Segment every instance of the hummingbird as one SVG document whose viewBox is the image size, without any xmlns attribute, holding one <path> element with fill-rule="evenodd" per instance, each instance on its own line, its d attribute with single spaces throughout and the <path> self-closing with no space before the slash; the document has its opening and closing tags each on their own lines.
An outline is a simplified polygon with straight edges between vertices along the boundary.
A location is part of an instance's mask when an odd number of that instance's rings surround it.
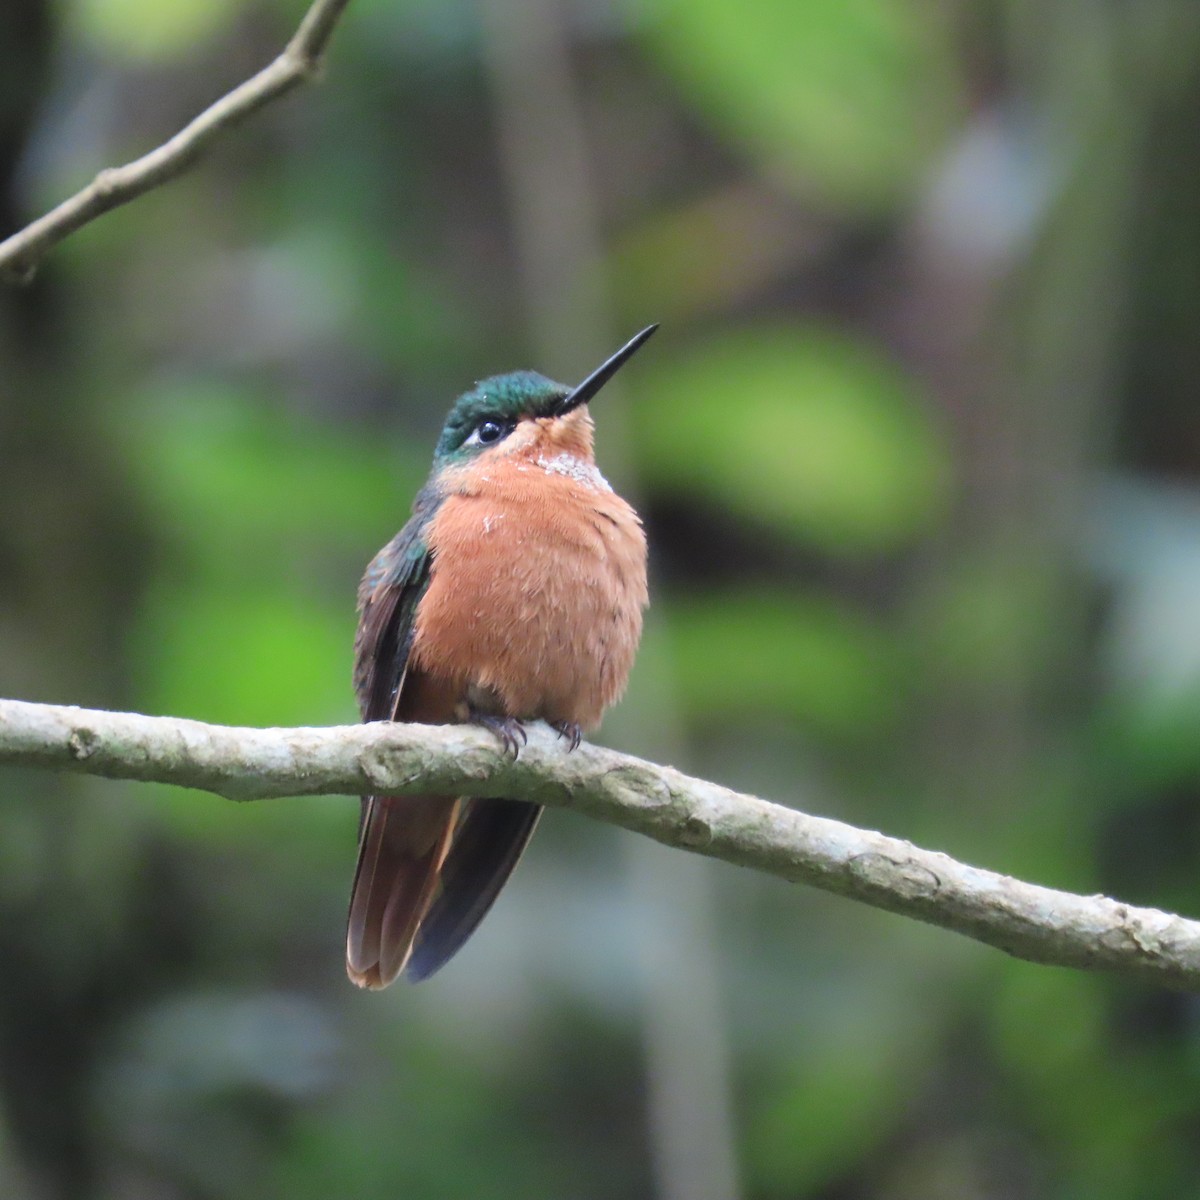
<svg viewBox="0 0 1200 1200">
<path fill-rule="evenodd" d="M 455 400 L 437 443 L 430 478 L 414 500 L 411 519 L 368 565 L 358 590 L 359 620 L 355 642 L 354 685 L 363 721 L 471 722 L 492 731 L 514 757 L 527 738 L 523 723 L 542 718 L 574 748 L 624 690 L 642 630 L 642 613 L 648 602 L 645 535 L 635 510 L 612 490 L 594 461 L 594 427 L 587 403 L 657 329 L 646 327 L 573 389 L 528 370 L 486 378 Z M 367 989 L 386 988 L 403 970 L 414 982 L 431 976 L 460 949 L 492 906 L 534 831 L 542 808 L 526 800 L 425 796 L 364 796 L 347 928 L 346 969 L 352 982 Z"/>
</svg>

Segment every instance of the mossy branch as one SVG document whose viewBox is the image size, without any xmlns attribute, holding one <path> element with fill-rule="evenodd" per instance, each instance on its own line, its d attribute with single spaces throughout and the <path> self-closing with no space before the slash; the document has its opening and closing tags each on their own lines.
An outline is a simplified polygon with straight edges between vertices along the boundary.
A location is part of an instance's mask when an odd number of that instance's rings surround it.
<svg viewBox="0 0 1200 1200">
<path fill-rule="evenodd" d="M 1200 990 L 1200 922 L 1106 898 L 1061 892 L 970 866 L 898 839 L 786 808 L 664 767 L 586 744 L 573 753 L 545 726 L 535 725 L 517 761 L 508 758 L 492 735 L 475 727 L 374 724 L 323 728 L 257 729 L 208 725 L 186 720 L 0 700 L 0 764 L 73 771 L 112 778 L 159 782 L 200 789 L 240 801 L 304 794 L 377 792 L 398 795 L 434 792 L 480 797 L 507 796 L 575 810 L 676 847 L 807 884 L 958 932 L 1032 962 L 1119 971 L 1163 985 Z"/>
<path fill-rule="evenodd" d="M 334 27 L 350 0 L 315 0 L 284 50 L 268 66 L 211 105 L 165 143 L 140 158 L 119 167 L 102 170 L 88 186 L 55 207 L 52 211 L 0 242 L 0 278 L 10 282 L 28 283 L 46 252 L 89 222 L 184 173 L 221 135 L 270 102 L 317 76 Z"/>
</svg>

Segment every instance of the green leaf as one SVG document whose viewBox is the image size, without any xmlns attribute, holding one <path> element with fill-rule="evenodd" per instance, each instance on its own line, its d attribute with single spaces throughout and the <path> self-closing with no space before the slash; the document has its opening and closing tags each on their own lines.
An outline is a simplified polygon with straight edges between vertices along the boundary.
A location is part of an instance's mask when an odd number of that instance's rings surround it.
<svg viewBox="0 0 1200 1200">
<path fill-rule="evenodd" d="M 714 126 L 750 151 L 774 178 L 783 178 L 834 203 L 871 208 L 893 201 L 913 184 L 953 118 L 955 90 L 946 22 L 932 20 L 928 7 L 905 0 L 758 0 L 753 4 L 732 4 L 724 0 L 644 0 L 646 40 L 652 52 Z"/>
<path fill-rule="evenodd" d="M 213 380 L 158 381 L 128 402 L 122 429 L 131 481 L 138 485 L 173 552 L 147 592 L 135 634 L 135 659 L 142 665 L 141 696 L 149 710 L 233 723 L 281 725 L 356 719 L 349 681 L 357 580 L 370 554 L 407 518 L 410 499 L 421 479 L 416 462 L 383 442 L 372 445 L 316 420 L 268 407 L 255 394 L 242 394 Z"/>
<path fill-rule="evenodd" d="M 800 727 L 843 736 L 868 733 L 890 717 L 898 693 L 898 659 L 886 634 L 839 605 L 817 598 L 767 593 L 711 595 L 700 601 L 671 602 L 666 611 L 673 666 L 681 700 L 698 719 L 746 720 L 763 714 L 795 721 Z"/>
<path fill-rule="evenodd" d="M 83 35 L 114 56 L 150 61 L 163 60 L 183 55 L 227 26 L 237 11 L 244 7 L 244 0 L 100 0 L 74 0 L 74 20 Z"/>
<path fill-rule="evenodd" d="M 944 507 L 949 471 L 947 450 L 911 384 L 870 346 L 825 331 L 774 329 L 734 333 L 644 370 L 632 410 L 644 475 L 655 483 L 708 498 L 749 517 L 776 524 L 831 552 L 874 553 L 899 547 L 927 528 Z"/>
<path fill-rule="evenodd" d="M 814 1010 L 792 1040 L 781 1041 L 776 1065 L 777 1079 L 760 1088 L 747 1126 L 748 1163 L 755 1196 L 804 1197 L 830 1194 L 826 1189 L 882 1143 L 899 1121 L 921 1075 L 933 1033 L 930 1015 L 917 1012 L 893 980 L 881 980 L 876 988 L 842 996 L 836 1010 Z"/>
<path fill-rule="evenodd" d="M 152 592 L 139 631 L 138 661 L 143 664 L 142 691 L 153 710 L 221 723 L 267 726 L 308 725 L 356 719 L 349 679 L 354 620 L 353 597 L 348 593 L 343 609 L 325 611 L 283 583 L 273 589 L 263 585 L 231 595 L 228 589 L 164 584 Z"/>
<path fill-rule="evenodd" d="M 357 536 L 382 542 L 407 519 L 411 498 L 421 485 L 428 467 L 428 450 L 353 437 L 343 429 L 271 407 L 266 398 L 213 378 L 157 380 L 130 400 L 122 423 L 129 468 L 174 538 L 187 540 L 189 550 L 207 565 L 235 565 L 240 572 L 249 557 L 269 574 L 274 556 L 285 555 L 294 563 L 298 547 L 338 543 Z"/>
</svg>

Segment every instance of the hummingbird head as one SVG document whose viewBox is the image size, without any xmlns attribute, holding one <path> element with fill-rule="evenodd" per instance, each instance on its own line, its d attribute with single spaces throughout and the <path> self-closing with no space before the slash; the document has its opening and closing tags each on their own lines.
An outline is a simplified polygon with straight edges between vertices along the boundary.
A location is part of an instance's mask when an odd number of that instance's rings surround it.
<svg viewBox="0 0 1200 1200">
<path fill-rule="evenodd" d="M 522 371 L 486 378 L 456 400 L 443 428 L 435 453 L 435 468 L 460 465 L 508 441 L 518 430 L 523 436 L 521 440 L 532 442 L 557 426 L 577 430 L 590 458 L 591 424 L 584 406 L 658 327 L 653 324 L 637 334 L 574 389 L 551 380 L 535 371 Z"/>
</svg>

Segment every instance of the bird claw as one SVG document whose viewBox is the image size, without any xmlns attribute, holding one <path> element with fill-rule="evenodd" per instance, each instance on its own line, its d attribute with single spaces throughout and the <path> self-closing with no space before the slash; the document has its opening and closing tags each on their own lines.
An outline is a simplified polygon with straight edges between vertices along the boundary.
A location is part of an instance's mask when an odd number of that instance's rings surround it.
<svg viewBox="0 0 1200 1200">
<path fill-rule="evenodd" d="M 473 712 L 470 719 L 474 723 L 479 725 L 493 733 L 501 742 L 505 752 L 515 760 L 518 756 L 521 748 L 528 740 L 524 725 L 515 717 L 503 717 Z"/>
<path fill-rule="evenodd" d="M 567 721 L 550 722 L 550 727 L 555 730 L 560 738 L 565 738 L 569 740 L 568 752 L 575 751 L 581 743 L 583 736 L 583 729 L 577 722 Z"/>
</svg>

